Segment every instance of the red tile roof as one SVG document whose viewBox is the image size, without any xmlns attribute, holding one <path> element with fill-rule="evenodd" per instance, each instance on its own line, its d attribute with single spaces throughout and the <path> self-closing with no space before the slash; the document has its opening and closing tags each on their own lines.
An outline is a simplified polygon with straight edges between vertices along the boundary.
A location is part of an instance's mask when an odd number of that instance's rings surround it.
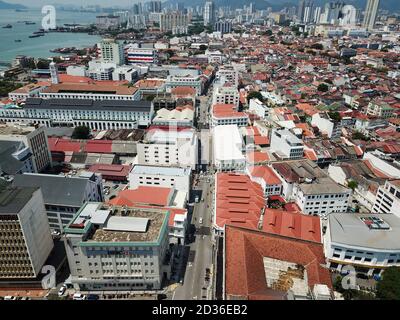
<svg viewBox="0 0 400 320">
<path fill-rule="evenodd" d="M 77 152 L 81 152 L 82 150 L 82 146 L 80 142 L 67 139 L 53 138 L 48 138 L 49 147 L 51 152 L 64 152 L 68 151 Z"/>
<path fill-rule="evenodd" d="M 252 181 L 247 175 L 243 174 L 217 173 L 216 176 L 216 221 L 216 225 L 221 228 L 227 223 L 255 228 L 257 227 L 259 219 L 265 203 L 263 190 L 260 185 Z"/>
<path fill-rule="evenodd" d="M 279 299 L 284 299 L 285 292 L 274 290 L 267 287 L 263 258 L 266 257 L 298 264 L 304 267 L 307 272 L 307 276 L 308 284 L 310 288 L 317 284 L 325 284 L 332 290 L 332 284 L 330 274 L 328 270 L 322 266 L 325 262 L 322 244 L 301 240 L 249 229 L 227 225 L 225 229 L 225 288 L 226 298 L 239 299 L 260 299 L 264 300 Z"/>
<path fill-rule="evenodd" d="M 266 166 L 253 166 L 255 167 L 250 167 L 249 169 L 251 176 L 261 178 L 264 180 L 267 185 L 278 185 L 282 184 L 282 182 L 271 168 Z"/>
<path fill-rule="evenodd" d="M 98 173 L 102 173 L 103 178 L 110 177 L 115 177 L 124 178 L 128 177 L 131 167 L 132 166 L 126 165 L 120 165 L 114 164 L 110 165 L 106 164 L 97 164 L 90 166 L 88 170 L 92 172 Z"/>
<path fill-rule="evenodd" d="M 160 206 L 164 207 L 170 205 L 172 191 L 174 190 L 170 188 L 147 186 L 140 186 L 136 189 L 132 190 L 124 190 L 119 193 L 117 197 L 109 201 L 109 204 L 123 206 L 121 205 L 134 206 L 140 204 L 144 204 Z"/>
<path fill-rule="evenodd" d="M 100 140 L 88 140 L 86 143 L 84 150 L 85 152 L 90 153 L 112 153 L 112 141 Z"/>
<path fill-rule="evenodd" d="M 299 213 L 289 212 L 281 210 L 267 209 L 265 212 L 263 223 L 262 230 L 269 233 L 277 234 L 288 237 L 320 243 L 322 243 L 321 238 L 321 233 L 320 218 L 314 216 L 306 215 Z"/>
<path fill-rule="evenodd" d="M 247 162 L 252 163 L 250 164 L 265 162 L 270 160 L 268 154 L 260 151 L 256 151 L 252 152 L 248 152 L 246 155 Z"/>
<path fill-rule="evenodd" d="M 221 117 L 225 118 L 227 117 L 238 118 L 247 117 L 247 113 L 241 112 L 236 111 L 236 106 L 232 104 L 217 104 L 213 105 L 212 110 L 213 116 L 218 118 Z"/>
</svg>

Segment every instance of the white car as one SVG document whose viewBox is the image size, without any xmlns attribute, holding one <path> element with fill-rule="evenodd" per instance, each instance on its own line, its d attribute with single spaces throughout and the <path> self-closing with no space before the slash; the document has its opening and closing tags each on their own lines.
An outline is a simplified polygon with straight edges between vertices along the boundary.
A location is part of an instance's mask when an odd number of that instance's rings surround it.
<svg viewBox="0 0 400 320">
<path fill-rule="evenodd" d="M 86 296 L 80 293 L 75 293 L 73 296 L 73 300 L 85 300 L 86 298 Z"/>
<path fill-rule="evenodd" d="M 66 291 L 66 286 L 62 285 L 64 286 L 61 286 L 58 292 L 58 296 L 60 297 L 63 296 Z"/>
<path fill-rule="evenodd" d="M 203 222 L 203 218 L 201 218 L 203 217 L 199 218 L 199 223 L 202 224 Z"/>
<path fill-rule="evenodd" d="M 4 300 L 17 300 L 17 298 L 13 296 L 6 296 L 5 295 Z"/>
</svg>

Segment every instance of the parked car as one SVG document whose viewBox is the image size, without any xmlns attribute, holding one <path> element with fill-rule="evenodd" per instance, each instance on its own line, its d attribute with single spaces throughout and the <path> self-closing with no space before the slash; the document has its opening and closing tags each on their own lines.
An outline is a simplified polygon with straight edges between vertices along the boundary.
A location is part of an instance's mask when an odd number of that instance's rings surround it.
<svg viewBox="0 0 400 320">
<path fill-rule="evenodd" d="M 80 293 L 75 293 L 73 296 L 73 300 L 86 300 L 86 296 Z"/>
<path fill-rule="evenodd" d="M 199 218 L 199 223 L 202 224 L 203 222 L 203 218 L 201 218 L 203 217 Z"/>
<path fill-rule="evenodd" d="M 62 285 L 64 286 L 61 286 L 58 292 L 58 296 L 60 297 L 63 296 L 66 291 L 66 286 Z"/>
<path fill-rule="evenodd" d="M 86 300 L 99 300 L 99 296 L 95 294 L 91 294 L 87 295 L 87 296 Z"/>
<path fill-rule="evenodd" d="M 13 296 L 5 296 L 4 299 L 5 300 L 7 301 L 12 300 L 17 300 L 17 298 Z"/>
</svg>

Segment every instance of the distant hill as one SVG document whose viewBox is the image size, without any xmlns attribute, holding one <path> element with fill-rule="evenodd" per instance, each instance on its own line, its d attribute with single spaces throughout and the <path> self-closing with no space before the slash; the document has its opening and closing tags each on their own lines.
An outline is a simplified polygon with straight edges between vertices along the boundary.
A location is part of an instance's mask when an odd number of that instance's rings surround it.
<svg viewBox="0 0 400 320">
<path fill-rule="evenodd" d="M 27 7 L 23 5 L 17 4 L 13 4 L 5 2 L 0 0 L 0 10 L 3 9 L 26 9 Z"/>
</svg>

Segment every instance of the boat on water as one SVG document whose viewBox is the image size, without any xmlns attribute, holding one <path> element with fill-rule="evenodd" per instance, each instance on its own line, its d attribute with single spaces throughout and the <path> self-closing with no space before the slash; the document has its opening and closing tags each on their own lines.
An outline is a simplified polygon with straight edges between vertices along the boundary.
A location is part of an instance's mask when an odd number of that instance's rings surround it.
<svg viewBox="0 0 400 320">
<path fill-rule="evenodd" d="M 12 28 L 12 25 L 10 24 L 6 24 L 8 25 L 3 26 L 3 28 L 8 28 L 8 29 Z"/>
<path fill-rule="evenodd" d="M 22 40 L 16 39 L 18 40 L 13 40 L 16 42 L 22 42 Z"/>
<path fill-rule="evenodd" d="M 29 38 L 37 38 L 42 36 L 44 35 L 36 34 L 32 34 L 34 35 L 30 35 Z"/>
<path fill-rule="evenodd" d="M 25 24 L 28 25 L 35 25 L 36 23 L 37 22 L 25 21 Z"/>
</svg>

